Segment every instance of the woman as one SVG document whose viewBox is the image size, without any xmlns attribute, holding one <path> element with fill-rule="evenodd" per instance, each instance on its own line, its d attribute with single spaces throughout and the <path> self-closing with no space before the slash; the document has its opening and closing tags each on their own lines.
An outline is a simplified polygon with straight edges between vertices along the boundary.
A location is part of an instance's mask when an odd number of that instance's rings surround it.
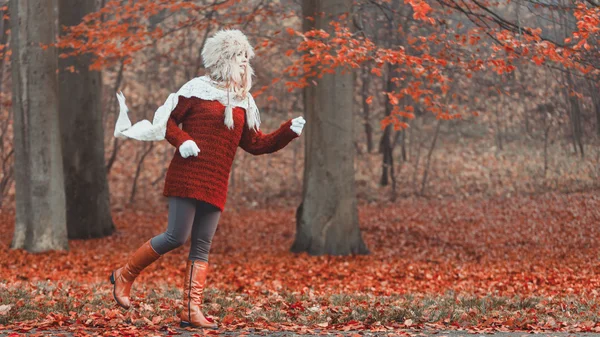
<svg viewBox="0 0 600 337">
<path fill-rule="evenodd" d="M 203 62 L 208 75 L 195 78 L 187 83 L 176 93 L 170 95 L 164 105 L 157 109 L 152 123 L 145 120 L 132 125 L 127 116 L 128 109 L 122 94 L 117 94 L 121 110 L 115 129 L 115 137 L 152 141 L 165 139 L 179 150 L 175 152 L 167 172 L 163 195 L 169 197 L 169 209 L 167 230 L 147 241 L 132 254 L 126 265 L 111 272 L 110 280 L 113 285 L 113 294 L 117 304 L 125 308 L 130 308 L 129 294 L 132 284 L 141 271 L 164 254 L 184 244 L 191 233 L 191 246 L 186 266 L 183 308 L 180 315 L 181 327 L 217 328 L 216 324 L 201 313 L 202 296 L 206 280 L 210 245 L 226 200 L 229 176 L 235 153 L 238 146 L 250 153 L 256 155 L 278 151 L 301 134 L 305 121 L 300 117 L 285 122 L 274 133 L 264 134 L 259 130 L 260 120 L 258 110 L 249 92 L 253 71 L 248 62 L 255 55 L 245 35 L 238 30 L 221 30 L 208 39 L 202 51 Z"/>
</svg>

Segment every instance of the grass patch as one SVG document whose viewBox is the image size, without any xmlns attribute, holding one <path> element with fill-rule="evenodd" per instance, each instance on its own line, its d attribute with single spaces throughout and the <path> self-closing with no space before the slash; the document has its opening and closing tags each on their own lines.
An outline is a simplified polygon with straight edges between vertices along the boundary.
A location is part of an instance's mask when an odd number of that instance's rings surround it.
<svg viewBox="0 0 600 337">
<path fill-rule="evenodd" d="M 493 324 L 510 324 L 517 328 L 522 328 L 533 322 L 563 322 L 567 324 L 590 321 L 598 321 L 598 304 L 595 299 L 583 299 L 576 297 L 547 298 L 541 297 L 511 297 L 485 296 L 481 297 L 450 293 L 439 295 L 409 294 L 405 295 L 375 296 L 368 294 L 334 294 L 327 296 L 310 296 L 293 292 L 272 293 L 257 299 L 243 293 L 226 292 L 210 288 L 205 291 L 204 311 L 213 317 L 249 323 L 267 321 L 271 323 L 291 323 L 313 327 L 319 324 L 339 325 L 356 321 L 366 325 L 378 324 L 389 325 L 406 323 L 410 326 L 417 327 L 429 323 L 447 326 L 469 327 Z M 7 326 L 13 323 L 46 319 L 49 314 L 68 325 L 78 319 L 101 316 L 109 326 L 111 317 L 116 317 L 137 327 L 148 325 L 151 320 L 161 315 L 160 321 L 173 319 L 180 308 L 181 290 L 176 287 L 168 286 L 150 289 L 138 289 L 139 299 L 134 298 L 134 308 L 127 311 L 120 309 L 115 312 L 112 294 L 101 286 L 83 287 L 78 284 L 63 284 L 60 288 L 50 282 L 39 282 L 25 287 L 0 287 L 0 305 L 10 305 L 12 309 L 0 316 L 0 324 Z"/>
</svg>

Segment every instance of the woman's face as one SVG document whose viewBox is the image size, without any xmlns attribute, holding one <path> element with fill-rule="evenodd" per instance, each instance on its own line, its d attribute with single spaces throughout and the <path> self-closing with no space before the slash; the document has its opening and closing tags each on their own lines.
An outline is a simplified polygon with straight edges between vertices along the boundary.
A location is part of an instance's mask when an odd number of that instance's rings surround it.
<svg viewBox="0 0 600 337">
<path fill-rule="evenodd" d="M 245 51 L 240 51 L 234 56 L 235 60 L 235 62 L 239 65 L 243 72 L 245 71 L 249 61 L 248 58 L 248 53 Z"/>
</svg>

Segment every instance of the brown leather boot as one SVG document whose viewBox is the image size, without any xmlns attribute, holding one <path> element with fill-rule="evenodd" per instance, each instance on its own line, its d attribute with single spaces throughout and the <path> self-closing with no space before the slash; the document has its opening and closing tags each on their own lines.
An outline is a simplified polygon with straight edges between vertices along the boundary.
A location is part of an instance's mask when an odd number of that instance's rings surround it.
<svg viewBox="0 0 600 337">
<path fill-rule="evenodd" d="M 205 317 L 201 311 L 201 307 L 203 299 L 203 295 L 207 274 L 208 263 L 200 260 L 187 260 L 186 271 L 183 295 L 184 293 L 183 309 L 180 315 L 181 322 L 180 327 L 187 327 L 217 329 L 217 324 L 211 319 Z"/>
<path fill-rule="evenodd" d="M 156 252 L 152 247 L 149 239 L 131 255 L 126 265 L 112 272 L 110 276 L 110 282 L 114 285 L 113 292 L 114 299 L 116 300 L 117 304 L 126 309 L 130 308 L 130 292 L 133 282 L 142 270 L 158 259 L 161 255 Z"/>
</svg>

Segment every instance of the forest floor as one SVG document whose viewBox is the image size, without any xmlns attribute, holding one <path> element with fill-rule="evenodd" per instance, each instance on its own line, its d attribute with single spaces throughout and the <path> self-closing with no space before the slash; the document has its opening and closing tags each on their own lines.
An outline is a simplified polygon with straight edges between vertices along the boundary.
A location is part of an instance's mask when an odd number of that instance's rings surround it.
<svg viewBox="0 0 600 337">
<path fill-rule="evenodd" d="M 257 337 L 261 336 L 282 337 L 315 337 L 324 336 L 347 337 L 384 337 L 395 336 L 418 337 L 528 337 L 531 335 L 526 332 L 500 332 L 481 334 L 475 334 L 464 331 L 412 331 L 408 330 L 397 333 L 361 331 L 322 331 L 316 330 L 311 334 L 300 334 L 292 332 L 270 331 L 265 331 L 225 332 L 217 332 L 221 336 L 236 336 Z M 28 336 L 40 336 L 73 337 L 78 336 L 78 333 L 70 332 L 69 328 L 63 329 L 52 329 L 42 330 L 34 329 L 28 332 Z M 547 332 L 543 333 L 537 333 L 536 336 L 543 337 L 600 337 L 600 333 L 581 333 L 553 332 Z M 216 335 L 207 332 L 191 331 L 174 329 L 177 336 L 184 337 L 212 336 Z M 0 331 L 0 337 L 5 337 L 18 336 L 20 334 L 9 331 Z M 105 329 L 88 329 L 87 332 L 90 336 L 94 333 L 101 335 L 105 333 Z M 165 331 L 163 332 L 155 332 L 151 335 L 158 336 L 170 336 L 174 333 Z"/>
<path fill-rule="evenodd" d="M 293 208 L 249 209 L 230 209 L 225 211 L 213 242 L 204 308 L 222 327 L 214 334 L 311 335 L 328 334 L 394 336 L 416 336 L 422 333 L 454 337 L 461 333 L 495 333 L 512 331 L 556 333 L 600 332 L 600 244 L 600 192 L 494 198 L 429 200 L 416 198 L 361 206 L 359 214 L 363 236 L 372 254 L 352 257 L 314 257 L 288 252 L 294 238 L 295 213 Z M 181 303 L 181 289 L 188 249 L 187 245 L 165 255 L 141 274 L 133 288 L 133 308 L 124 311 L 115 305 L 108 277 L 111 271 L 123 264 L 131 252 L 144 242 L 165 229 L 167 211 L 126 210 L 114 213 L 117 230 L 111 237 L 91 240 L 70 240 L 70 251 L 35 254 L 9 249 L 14 223 L 14 213 L 0 212 L 0 331 L 31 335 L 40 329 L 57 329 L 74 336 L 94 335 L 160 335 L 180 333 L 177 316 Z"/>
</svg>

